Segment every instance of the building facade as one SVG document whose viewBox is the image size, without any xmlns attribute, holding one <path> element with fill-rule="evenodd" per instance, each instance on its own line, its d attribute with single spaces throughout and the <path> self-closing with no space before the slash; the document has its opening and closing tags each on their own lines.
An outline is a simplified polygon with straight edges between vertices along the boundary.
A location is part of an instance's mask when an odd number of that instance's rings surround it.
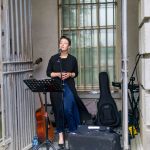
<svg viewBox="0 0 150 150">
<path fill-rule="evenodd" d="M 46 74 L 45 72 L 49 58 L 55 53 L 57 53 L 58 47 L 58 39 L 61 34 L 61 22 L 60 15 L 61 13 L 59 8 L 60 0 L 6 0 L 0 0 L 1 5 L 0 16 L 0 28 L 1 32 L 0 41 L 1 48 L 0 49 L 0 82 L 1 86 L 0 109 L 0 126 L 1 130 L 0 139 L 0 149 L 17 150 L 26 150 L 31 148 L 31 143 L 32 139 L 35 134 L 35 111 L 39 104 L 39 99 L 36 93 L 32 93 L 22 80 L 31 78 L 31 75 L 36 78 L 46 78 Z M 140 99 L 139 103 L 140 119 L 140 136 L 142 143 L 141 149 L 148 150 L 150 145 L 150 117 L 149 112 L 150 106 L 149 102 L 150 92 L 149 76 L 150 56 L 149 34 L 150 32 L 150 4 L 149 0 L 133 0 L 135 1 L 128 0 L 127 11 L 127 25 L 128 57 L 128 75 L 130 78 L 135 65 L 135 56 L 139 53 L 141 57 L 137 68 L 139 68 L 139 77 L 136 82 L 140 85 Z M 116 38 L 116 47 L 117 53 L 115 56 L 116 81 L 121 81 L 121 4 L 121 0 L 116 1 Z M 39 57 L 43 57 L 43 61 L 41 65 L 36 67 L 33 63 Z M 101 0 L 102 3 L 108 2 L 109 3 L 113 1 L 109 0 Z M 84 0 L 88 3 L 93 2 L 93 1 Z M 122 103 L 121 99 L 118 103 Z M 79 0 L 75 1 L 79 3 Z M 119 110 L 122 107 L 121 104 Z"/>
</svg>

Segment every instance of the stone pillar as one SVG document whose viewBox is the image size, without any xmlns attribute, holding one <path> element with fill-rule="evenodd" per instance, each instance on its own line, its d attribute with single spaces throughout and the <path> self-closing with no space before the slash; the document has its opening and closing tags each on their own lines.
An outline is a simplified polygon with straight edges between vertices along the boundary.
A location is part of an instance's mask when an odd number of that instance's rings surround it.
<svg viewBox="0 0 150 150">
<path fill-rule="evenodd" d="M 150 144 L 150 74 L 150 41 L 149 43 L 150 35 L 150 1 L 148 0 L 140 0 L 139 3 L 139 53 L 143 55 L 142 56 L 140 60 L 140 71 L 139 69 L 140 75 L 140 81 L 141 85 L 140 92 L 140 124 L 141 136 L 143 147 L 144 150 L 149 150 Z"/>
</svg>

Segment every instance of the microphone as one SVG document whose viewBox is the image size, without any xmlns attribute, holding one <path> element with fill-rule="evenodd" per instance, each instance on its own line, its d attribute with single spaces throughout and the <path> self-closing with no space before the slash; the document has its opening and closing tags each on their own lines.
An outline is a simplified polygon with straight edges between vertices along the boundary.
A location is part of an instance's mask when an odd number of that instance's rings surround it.
<svg viewBox="0 0 150 150">
<path fill-rule="evenodd" d="M 58 49 L 58 54 L 61 55 L 61 53 L 62 49 Z"/>
<path fill-rule="evenodd" d="M 43 60 L 40 56 L 39 58 L 35 60 L 34 64 L 38 64 L 37 65 L 41 63 Z"/>
</svg>

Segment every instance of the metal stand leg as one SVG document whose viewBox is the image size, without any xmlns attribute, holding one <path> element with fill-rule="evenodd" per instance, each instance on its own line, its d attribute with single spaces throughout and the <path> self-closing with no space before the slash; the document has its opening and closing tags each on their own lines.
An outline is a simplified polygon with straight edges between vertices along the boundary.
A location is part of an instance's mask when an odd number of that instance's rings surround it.
<svg viewBox="0 0 150 150">
<path fill-rule="evenodd" d="M 46 145 L 46 150 L 50 150 L 51 147 L 53 150 L 57 150 L 56 149 L 53 145 L 52 143 L 48 138 L 48 116 L 46 115 L 45 119 L 46 123 L 46 137 L 45 141 L 36 148 L 34 149 L 37 150 L 43 146 Z M 46 92 L 43 93 L 45 97 L 45 112 L 47 113 L 47 97 Z"/>
</svg>

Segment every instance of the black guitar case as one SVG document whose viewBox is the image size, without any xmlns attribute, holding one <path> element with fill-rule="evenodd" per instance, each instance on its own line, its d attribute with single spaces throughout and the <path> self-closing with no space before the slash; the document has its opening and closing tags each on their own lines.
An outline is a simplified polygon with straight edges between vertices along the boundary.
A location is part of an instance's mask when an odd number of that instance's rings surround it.
<svg viewBox="0 0 150 150">
<path fill-rule="evenodd" d="M 98 109 L 97 114 L 96 125 L 99 125 L 111 127 L 118 127 L 120 124 L 120 116 L 118 111 L 117 108 L 116 104 L 112 96 L 111 95 L 110 89 L 109 86 L 109 80 L 107 72 L 102 72 L 100 73 L 99 74 L 99 82 L 100 92 L 100 96 L 99 100 L 97 104 L 97 111 Z"/>
</svg>

